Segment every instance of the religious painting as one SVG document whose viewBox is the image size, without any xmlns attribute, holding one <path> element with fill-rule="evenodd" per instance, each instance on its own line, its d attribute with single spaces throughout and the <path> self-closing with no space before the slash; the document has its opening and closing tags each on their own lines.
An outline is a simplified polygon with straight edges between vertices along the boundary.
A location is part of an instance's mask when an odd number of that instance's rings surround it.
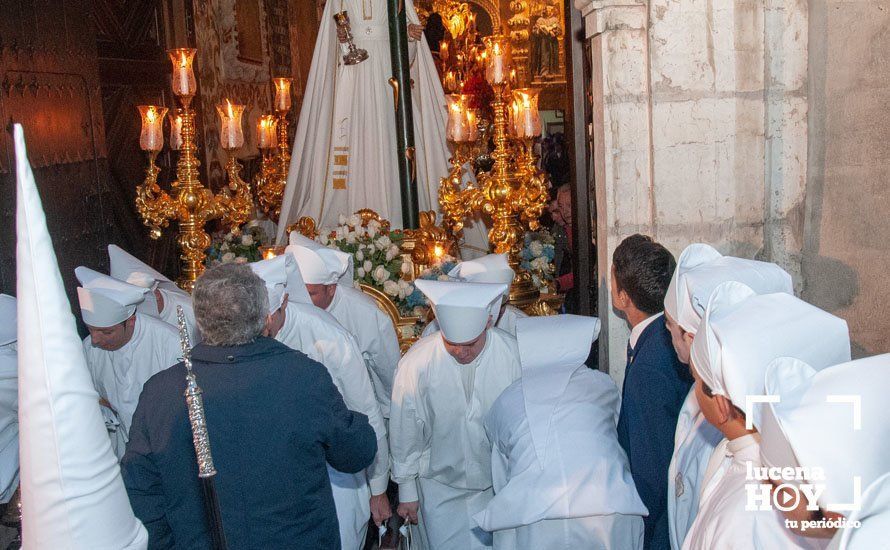
<svg viewBox="0 0 890 550">
<path fill-rule="evenodd" d="M 258 0 L 235 0 L 235 19 L 237 34 L 238 60 L 250 63 L 263 63 L 264 59 L 263 52 L 263 33 L 261 7 Z"/>
<path fill-rule="evenodd" d="M 542 0 L 537 2 L 533 2 L 530 8 L 530 19 L 531 29 L 529 35 L 529 71 L 533 85 L 544 85 L 552 83 L 565 83 L 564 48 L 565 39 L 563 3 L 556 0 Z"/>
</svg>

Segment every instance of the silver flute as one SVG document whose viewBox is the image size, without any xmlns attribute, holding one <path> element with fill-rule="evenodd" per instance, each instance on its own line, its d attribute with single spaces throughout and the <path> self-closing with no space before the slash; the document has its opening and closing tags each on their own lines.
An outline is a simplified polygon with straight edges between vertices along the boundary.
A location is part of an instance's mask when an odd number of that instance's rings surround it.
<svg viewBox="0 0 890 550">
<path fill-rule="evenodd" d="M 210 477 L 216 474 L 211 451 L 201 388 L 197 384 L 195 375 L 192 369 L 192 364 L 190 355 L 191 349 L 190 339 L 182 306 L 177 306 L 177 316 L 181 347 L 183 355 L 183 361 L 187 371 L 186 379 L 187 383 L 184 395 L 186 399 L 189 419 L 193 436 L 193 441 L 196 453 L 199 472 L 199 477 L 204 478 Z"/>
</svg>

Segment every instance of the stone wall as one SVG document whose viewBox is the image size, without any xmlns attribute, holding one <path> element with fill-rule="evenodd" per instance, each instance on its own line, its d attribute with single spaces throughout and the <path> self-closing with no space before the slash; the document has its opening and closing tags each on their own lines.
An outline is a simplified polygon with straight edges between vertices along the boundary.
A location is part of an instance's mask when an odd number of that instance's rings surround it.
<svg viewBox="0 0 890 550">
<path fill-rule="evenodd" d="M 868 2 L 811 2 L 809 62 L 810 116 L 809 122 L 810 146 L 807 187 L 806 236 L 803 252 L 803 297 L 845 318 L 851 330 L 854 356 L 890 352 L 890 221 L 890 116 L 886 107 L 890 104 L 890 3 L 886 0 L 872 0 Z"/>
<path fill-rule="evenodd" d="M 592 49 L 594 112 L 594 159 L 600 304 L 610 304 L 608 283 L 612 251 L 623 238 L 637 231 L 650 234 L 678 255 L 689 242 L 708 241 L 724 253 L 775 260 L 792 273 L 799 287 L 807 161 L 807 4 L 780 0 L 751 0 L 728 3 L 697 0 L 576 0 L 576 7 L 582 11 Z M 609 372 L 619 383 L 623 378 L 627 325 L 604 306 L 600 308 L 604 328 L 600 356 L 608 359 Z"/>
</svg>

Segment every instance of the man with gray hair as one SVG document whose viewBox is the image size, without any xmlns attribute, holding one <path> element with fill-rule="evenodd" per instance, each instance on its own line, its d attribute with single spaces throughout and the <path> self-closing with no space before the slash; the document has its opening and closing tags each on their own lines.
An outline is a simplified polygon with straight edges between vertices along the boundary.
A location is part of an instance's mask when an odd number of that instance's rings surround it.
<svg viewBox="0 0 890 550">
<path fill-rule="evenodd" d="M 191 352 L 193 370 L 203 394 L 209 436 L 217 473 L 215 480 L 225 534 L 229 548 L 283 548 L 288 547 L 340 549 L 337 519 L 326 463 L 343 472 L 360 472 L 371 464 L 377 449 L 375 435 L 366 416 L 348 410 L 325 367 L 268 336 L 271 321 L 265 284 L 247 265 L 225 264 L 206 271 L 195 283 L 193 295 L 196 321 L 204 339 Z M 191 431 L 183 395 L 186 371 L 181 363 L 154 376 L 145 384 L 133 419 L 127 451 L 122 462 L 123 477 L 135 513 L 148 529 L 151 548 L 207 548 L 209 543 Z"/>
</svg>

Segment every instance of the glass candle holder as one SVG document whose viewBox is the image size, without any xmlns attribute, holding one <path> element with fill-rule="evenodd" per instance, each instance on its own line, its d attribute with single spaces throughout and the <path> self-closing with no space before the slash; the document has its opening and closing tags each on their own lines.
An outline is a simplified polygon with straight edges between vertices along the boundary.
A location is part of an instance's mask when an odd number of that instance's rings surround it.
<svg viewBox="0 0 890 550">
<path fill-rule="evenodd" d="M 177 114 L 171 117 L 170 134 L 170 146 L 172 150 L 180 150 L 182 146 L 182 121 L 183 123 L 182 115 L 177 112 Z"/>
<path fill-rule="evenodd" d="M 495 35 L 484 38 L 487 52 L 486 69 L 485 75 L 488 82 L 493 86 L 506 84 L 510 74 L 511 56 L 510 46 L 508 37 L 504 35 Z"/>
<path fill-rule="evenodd" d="M 140 114 L 142 123 L 140 135 L 140 148 L 145 151 L 158 152 L 163 148 L 164 137 L 163 136 L 163 121 L 168 109 L 164 107 L 149 105 L 139 105 L 137 108 Z"/>
<path fill-rule="evenodd" d="M 274 102 L 274 109 L 277 111 L 289 111 L 291 107 L 291 91 L 292 79 L 280 77 L 273 79 L 275 89 Z"/>
<path fill-rule="evenodd" d="M 533 138 L 540 135 L 542 129 L 540 116 L 538 108 L 538 101 L 540 90 L 532 88 L 522 88 L 513 91 L 514 101 L 517 107 L 516 116 L 514 120 L 515 131 L 517 136 L 523 138 Z"/>
<path fill-rule="evenodd" d="M 181 97 L 191 97 L 195 95 L 197 90 L 196 80 L 193 69 L 193 61 L 197 50 L 192 48 L 175 48 L 167 51 L 173 67 L 172 76 L 172 89 L 174 94 Z"/>
<path fill-rule="evenodd" d="M 469 134 L 467 126 L 466 103 L 467 96 L 458 94 L 451 94 L 446 97 L 448 115 L 446 127 L 446 138 L 454 142 L 464 142 L 469 140 Z"/>
<path fill-rule="evenodd" d="M 221 146 L 225 149 L 237 149 L 243 146 L 244 142 L 244 136 L 242 126 L 242 117 L 245 107 L 244 105 L 232 104 L 228 99 L 225 104 L 217 105 L 217 109 L 220 119 L 220 138 Z"/>
<path fill-rule="evenodd" d="M 273 148 L 277 145 L 276 140 L 276 119 L 275 115 L 268 114 L 260 117 L 257 124 L 257 144 L 258 148 L 263 149 Z"/>
</svg>

